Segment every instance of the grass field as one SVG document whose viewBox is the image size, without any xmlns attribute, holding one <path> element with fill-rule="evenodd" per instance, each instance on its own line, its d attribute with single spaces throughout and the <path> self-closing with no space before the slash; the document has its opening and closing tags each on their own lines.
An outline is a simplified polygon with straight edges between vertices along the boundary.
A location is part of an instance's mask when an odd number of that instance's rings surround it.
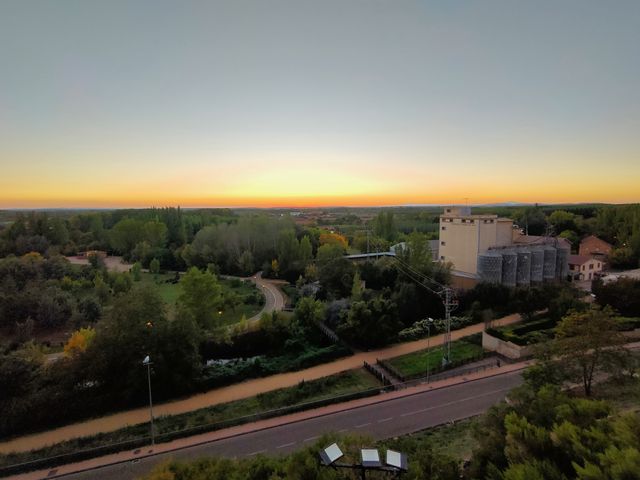
<svg viewBox="0 0 640 480">
<path fill-rule="evenodd" d="M 175 278 L 175 274 L 158 274 L 142 273 L 141 276 L 140 284 L 153 286 L 159 293 L 164 302 L 168 305 L 170 309 L 173 309 L 180 294 L 180 288 L 179 284 L 170 282 Z M 247 319 L 258 313 L 262 309 L 261 305 L 243 302 L 234 309 L 221 310 L 220 325 L 224 326 L 233 324 L 239 322 L 244 315 Z M 244 300 L 255 291 L 255 287 L 251 284 L 236 281 L 228 279 L 219 279 L 219 282 L 225 291 L 232 291 L 240 296 Z"/>
<path fill-rule="evenodd" d="M 203 425 L 207 425 L 291 406 L 371 389 L 382 386 L 377 379 L 362 368 L 343 372 L 293 386 L 276 390 L 245 399 L 213 406 L 182 414 L 157 418 L 155 423 L 157 435 L 165 434 Z M 149 425 L 144 423 L 110 432 L 59 443 L 39 450 L 9 455 L 0 455 L 0 466 L 15 464 L 57 455 L 67 454 L 82 449 L 89 449 L 144 437 L 149 434 Z"/>
<path fill-rule="evenodd" d="M 432 371 L 435 371 L 441 364 L 443 354 L 442 345 L 438 345 L 433 347 L 397 357 L 388 360 L 388 363 L 406 377 L 422 374 L 425 374 L 428 362 Z M 482 346 L 469 337 L 465 337 L 451 343 L 451 361 L 454 362 L 462 361 L 480 356 L 483 352 Z"/>
</svg>

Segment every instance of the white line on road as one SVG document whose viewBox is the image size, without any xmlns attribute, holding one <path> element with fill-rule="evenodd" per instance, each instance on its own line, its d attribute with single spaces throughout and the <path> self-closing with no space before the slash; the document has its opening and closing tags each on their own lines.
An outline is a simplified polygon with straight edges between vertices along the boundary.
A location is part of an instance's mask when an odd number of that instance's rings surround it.
<svg viewBox="0 0 640 480">
<path fill-rule="evenodd" d="M 310 437 L 303 440 L 303 442 L 310 442 L 315 440 L 321 437 L 319 436 L 312 436 L 314 437 Z"/>
<path fill-rule="evenodd" d="M 362 428 L 366 426 L 371 425 L 371 422 L 367 422 L 369 423 L 365 423 L 360 425 L 355 426 L 355 428 Z"/>
<path fill-rule="evenodd" d="M 383 423 L 389 421 L 393 419 L 393 417 L 387 417 L 389 418 L 385 418 L 377 421 L 377 423 Z"/>
<path fill-rule="evenodd" d="M 297 442 L 291 442 L 286 444 L 285 444 L 275 447 L 278 449 L 285 448 L 293 445 Z"/>
<path fill-rule="evenodd" d="M 264 453 L 268 450 L 264 449 L 262 450 L 261 450 L 249 453 L 247 456 L 252 456 L 257 455 L 263 453 Z"/>
<path fill-rule="evenodd" d="M 414 411 L 401 414 L 401 417 L 404 417 L 426 412 L 432 410 L 453 405 L 455 404 L 462 403 L 472 400 L 491 395 L 511 390 L 511 388 L 504 388 L 488 392 L 471 397 L 464 398 L 443 404 L 441 404 L 426 408 Z"/>
</svg>

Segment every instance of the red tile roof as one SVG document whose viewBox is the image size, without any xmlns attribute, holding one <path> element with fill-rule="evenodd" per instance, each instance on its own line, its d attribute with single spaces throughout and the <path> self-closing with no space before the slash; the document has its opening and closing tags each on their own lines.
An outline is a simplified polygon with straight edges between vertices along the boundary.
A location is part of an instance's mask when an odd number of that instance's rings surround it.
<svg viewBox="0 0 640 480">
<path fill-rule="evenodd" d="M 569 255 L 568 262 L 571 265 L 581 265 L 588 262 L 588 261 L 593 259 L 593 257 L 585 255 Z"/>
</svg>

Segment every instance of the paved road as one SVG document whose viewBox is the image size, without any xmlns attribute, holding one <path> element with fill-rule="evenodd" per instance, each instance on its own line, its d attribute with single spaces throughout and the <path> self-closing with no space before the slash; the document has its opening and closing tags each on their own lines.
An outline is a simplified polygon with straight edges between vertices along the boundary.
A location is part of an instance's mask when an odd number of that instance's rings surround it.
<svg viewBox="0 0 640 480">
<path fill-rule="evenodd" d="M 105 467 L 82 473 L 67 475 L 62 478 L 73 480 L 128 480 L 147 473 L 153 466 L 170 458 L 185 460 L 210 455 L 233 457 L 248 457 L 259 454 L 273 455 L 287 453 L 313 443 L 321 434 L 328 432 L 356 432 L 370 435 L 377 440 L 410 433 L 452 421 L 479 414 L 504 398 L 508 391 L 522 382 L 519 371 L 496 376 L 391 400 L 350 410 L 233 437 L 139 460 Z"/>
<path fill-rule="evenodd" d="M 214 405 L 254 396 L 261 393 L 299 384 L 302 380 L 309 381 L 351 369 L 361 368 L 364 360 L 373 364 L 378 359 L 387 359 L 426 348 L 428 340 L 424 339 L 391 346 L 383 349 L 360 353 L 306 369 L 247 381 L 212 390 L 186 398 L 155 405 L 154 410 L 156 417 L 178 414 Z M 148 407 L 142 407 L 137 409 L 125 411 L 46 431 L 13 439 L 5 442 L 0 442 L 0 453 L 29 450 L 72 438 L 91 435 L 96 433 L 113 431 L 124 426 L 138 424 L 148 421 Z M 452 331 L 452 340 L 480 332 L 484 329 L 484 324 L 480 323 L 458 330 Z M 495 321 L 494 325 L 510 324 L 520 319 L 519 315 L 511 315 Z M 443 335 L 433 335 L 430 340 L 430 346 L 442 344 Z"/>
<path fill-rule="evenodd" d="M 257 274 L 250 278 L 265 295 L 265 304 L 259 313 L 248 319 L 250 322 L 259 320 L 263 313 L 270 313 L 274 311 L 280 311 L 284 309 L 285 303 L 283 294 L 273 281 L 267 280 L 261 277 L 262 272 L 258 272 Z"/>
</svg>

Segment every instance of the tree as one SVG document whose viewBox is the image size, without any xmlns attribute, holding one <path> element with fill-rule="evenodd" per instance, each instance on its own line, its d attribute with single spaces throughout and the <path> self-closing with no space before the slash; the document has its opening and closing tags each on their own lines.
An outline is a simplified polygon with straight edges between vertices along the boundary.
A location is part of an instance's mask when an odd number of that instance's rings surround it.
<svg viewBox="0 0 640 480">
<path fill-rule="evenodd" d="M 324 307 L 323 303 L 311 297 L 303 297 L 297 302 L 294 313 L 297 324 L 302 328 L 306 330 L 309 330 L 324 319 Z"/>
<path fill-rule="evenodd" d="M 421 233 L 415 231 L 408 235 L 404 248 L 399 248 L 397 252 L 399 259 L 420 273 L 430 276 L 433 269 L 433 257 L 430 249 L 428 237 Z"/>
<path fill-rule="evenodd" d="M 245 250 L 238 259 L 238 265 L 240 269 L 243 274 L 248 275 L 254 273 L 255 269 L 253 256 L 250 250 Z"/>
<path fill-rule="evenodd" d="M 576 222 L 577 218 L 575 214 L 564 210 L 554 210 L 549 216 L 547 220 L 550 225 L 552 225 L 556 234 L 560 232 L 566 231 L 570 231 L 574 232 L 577 231 L 577 227 Z"/>
<path fill-rule="evenodd" d="M 74 332 L 64 346 L 64 352 L 66 356 L 75 356 L 84 353 L 94 338 L 96 333 L 94 329 L 90 327 L 86 328 L 82 328 Z"/>
<path fill-rule="evenodd" d="M 351 299 L 354 301 L 358 301 L 362 299 L 363 289 L 362 284 L 362 280 L 358 270 L 356 270 L 353 279 L 353 285 L 351 291 Z"/>
<path fill-rule="evenodd" d="M 593 305 L 589 310 L 582 312 L 573 312 L 562 319 L 555 329 L 554 352 L 559 358 L 558 362 L 560 367 L 565 370 L 570 378 L 581 381 L 586 396 L 591 396 L 594 376 L 600 371 L 607 371 L 614 359 L 619 359 L 628 352 L 622 347 L 625 339 L 617 329 L 617 322 L 610 307 L 601 308 Z"/>
<path fill-rule="evenodd" d="M 395 221 L 393 212 L 389 211 L 383 212 L 378 214 L 373 220 L 373 230 L 375 235 L 384 239 L 388 241 L 394 241 L 397 236 L 397 227 Z"/>
<path fill-rule="evenodd" d="M 531 321 L 537 311 L 545 307 L 546 298 L 545 294 L 542 290 L 535 287 L 523 287 L 516 290 L 514 297 L 514 305 L 518 314 L 519 313 L 524 317 L 525 321 Z"/>
<path fill-rule="evenodd" d="M 144 227 L 144 222 L 130 218 L 126 218 L 119 221 L 110 231 L 110 239 L 112 247 L 117 251 L 127 257 L 138 243 L 143 241 L 145 236 Z"/>
<path fill-rule="evenodd" d="M 338 334 L 342 336 L 348 341 L 368 348 L 380 346 L 387 344 L 395 339 L 401 327 L 399 320 L 395 303 L 381 296 L 369 300 L 353 302 L 348 312 L 338 327 Z"/>
<path fill-rule="evenodd" d="M 209 271 L 202 272 L 197 267 L 191 267 L 182 277 L 179 284 L 181 292 L 178 298 L 178 305 L 191 315 L 195 321 L 201 328 L 210 329 L 216 326 L 218 317 L 218 312 L 222 306 L 223 302 L 220 285 L 216 277 Z"/>
<path fill-rule="evenodd" d="M 178 309 L 174 320 L 167 319 L 164 302 L 155 289 L 144 285 L 137 285 L 131 291 L 115 299 L 112 308 L 96 329 L 96 334 L 79 360 L 85 379 L 96 382 L 100 393 L 111 402 L 125 403 L 133 398 L 144 399 L 147 392 L 141 363 L 146 354 L 153 360 L 153 373 L 163 381 L 154 383 L 154 394 L 160 398 L 188 391 L 194 386 L 200 372 L 200 358 L 198 352 L 198 331 L 192 315 L 185 310 Z"/>
<path fill-rule="evenodd" d="M 345 251 L 348 246 L 348 242 L 346 238 L 342 235 L 337 233 L 330 232 L 326 232 L 321 234 L 320 233 L 319 242 L 321 246 L 326 245 L 336 245 L 342 248 L 342 251 Z"/>
<path fill-rule="evenodd" d="M 318 275 L 321 286 L 331 295 L 337 298 L 346 297 L 350 294 L 353 283 L 354 267 L 352 263 L 341 256 L 323 264 L 319 269 Z M 319 251 L 323 248 L 322 246 Z"/>
<path fill-rule="evenodd" d="M 322 270 L 323 266 L 335 260 L 343 257 L 344 251 L 341 245 L 337 244 L 333 244 L 329 243 L 321 246 L 318 249 L 316 257 L 318 267 Z"/>
<path fill-rule="evenodd" d="M 135 262 L 131 269 L 131 270 L 133 276 L 133 280 L 138 283 L 141 279 L 141 273 L 142 267 L 140 263 L 141 262 Z"/>
<path fill-rule="evenodd" d="M 313 248 L 309 237 L 310 236 L 306 235 L 300 240 L 299 253 L 300 260 L 305 268 L 313 258 Z"/>
<path fill-rule="evenodd" d="M 623 316 L 636 317 L 640 316 L 640 280 L 629 278 L 620 278 L 616 281 L 605 284 L 600 280 L 593 281 L 592 291 L 596 297 L 597 303 L 602 306 L 609 305 L 617 311 Z"/>
<path fill-rule="evenodd" d="M 154 258 L 155 259 L 152 259 L 149 265 L 149 269 L 150 273 L 154 274 L 158 274 L 160 271 L 160 263 L 158 259 Z"/>
<path fill-rule="evenodd" d="M 280 267 L 279 263 L 277 259 L 273 259 L 271 262 L 271 269 L 274 274 L 275 277 L 278 277 L 280 271 Z"/>
<path fill-rule="evenodd" d="M 524 231 L 528 235 L 543 235 L 546 229 L 547 221 L 545 214 L 537 205 L 519 210 L 515 213 L 514 218 L 517 223 Z"/>
</svg>

